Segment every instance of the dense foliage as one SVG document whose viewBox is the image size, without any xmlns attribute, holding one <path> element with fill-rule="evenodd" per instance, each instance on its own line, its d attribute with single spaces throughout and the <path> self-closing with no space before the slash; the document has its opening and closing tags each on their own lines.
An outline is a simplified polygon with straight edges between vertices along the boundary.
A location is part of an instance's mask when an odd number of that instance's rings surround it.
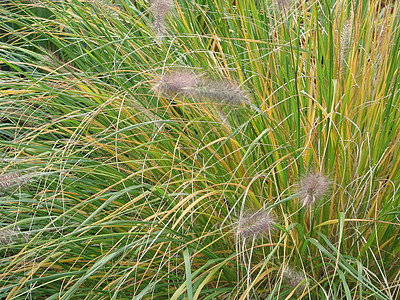
<svg viewBox="0 0 400 300">
<path fill-rule="evenodd" d="M 400 14 L 398 2 L 349 0 L 336 1 L 184 0 L 80 0 L 59 1 L 41 0 L 0 2 L 0 188 L 0 299 L 400 299 L 400 151 L 400 74 Z"/>
</svg>

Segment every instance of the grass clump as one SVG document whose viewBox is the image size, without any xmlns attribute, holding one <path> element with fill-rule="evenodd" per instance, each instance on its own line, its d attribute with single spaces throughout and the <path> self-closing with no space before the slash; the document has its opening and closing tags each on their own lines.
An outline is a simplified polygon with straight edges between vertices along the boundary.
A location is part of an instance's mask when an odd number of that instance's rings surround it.
<svg viewBox="0 0 400 300">
<path fill-rule="evenodd" d="M 306 2 L 224 1 L 27 1 L 11 0 L 0 5 L 0 169 L 1 246 L 0 298 L 9 299 L 281 299 L 395 299 L 399 297 L 400 241 L 399 237 L 400 177 L 399 161 L 400 105 L 398 76 L 400 31 L 398 2 L 310 1 Z M 26 178 L 23 174 L 35 174 L 24 189 L 19 188 Z"/>
</svg>

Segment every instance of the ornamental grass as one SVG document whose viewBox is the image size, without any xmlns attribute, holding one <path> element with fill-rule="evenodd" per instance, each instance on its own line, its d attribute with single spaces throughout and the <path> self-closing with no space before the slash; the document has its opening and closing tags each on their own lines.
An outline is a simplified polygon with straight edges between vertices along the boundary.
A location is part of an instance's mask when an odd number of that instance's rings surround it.
<svg viewBox="0 0 400 300">
<path fill-rule="evenodd" d="M 400 75 L 400 22 L 398 1 L 306 1 L 118 0 L 46 1 L 8 0 L 0 4 L 0 299 L 309 299 L 400 299 L 400 146 Z"/>
</svg>

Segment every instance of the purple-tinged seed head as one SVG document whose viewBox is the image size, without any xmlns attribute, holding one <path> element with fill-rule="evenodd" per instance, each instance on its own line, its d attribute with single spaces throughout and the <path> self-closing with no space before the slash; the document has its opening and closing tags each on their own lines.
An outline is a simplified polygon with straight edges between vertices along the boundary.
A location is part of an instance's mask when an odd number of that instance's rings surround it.
<svg viewBox="0 0 400 300">
<path fill-rule="evenodd" d="M 192 94 L 194 90 L 197 86 L 201 78 L 197 75 L 186 72 L 173 72 L 169 74 L 163 76 L 157 81 L 155 85 L 155 89 L 166 94 L 171 95 L 184 94 L 188 95 Z"/>
<path fill-rule="evenodd" d="M 304 206 L 312 206 L 329 192 L 331 184 L 331 181 L 327 177 L 317 173 L 309 173 L 305 178 L 301 179 L 298 189 L 299 198 L 303 205 Z"/>
<path fill-rule="evenodd" d="M 249 211 L 239 218 L 237 226 L 236 234 L 240 237 L 246 240 L 258 237 L 270 232 L 272 230 L 272 226 L 274 222 L 274 218 L 272 217 L 270 212 L 264 211 L 256 211 L 258 212 Z"/>
<path fill-rule="evenodd" d="M 160 38 L 165 35 L 166 27 L 166 18 L 168 14 L 170 14 L 171 11 L 174 6 L 174 4 L 172 0 L 152 0 L 150 8 L 152 12 L 153 16 L 153 28 L 156 34 L 156 36 Z"/>
<path fill-rule="evenodd" d="M 301 294 L 301 293 L 306 287 L 307 278 L 305 277 L 304 273 L 301 272 L 292 267 L 286 267 L 283 272 L 283 276 L 289 285 L 293 288 L 297 288 L 297 294 Z"/>
<path fill-rule="evenodd" d="M 231 82 L 224 80 L 219 81 L 215 80 L 203 80 L 198 86 L 195 91 L 196 95 L 201 98 L 205 98 L 214 103 L 223 103 L 233 105 L 244 103 L 248 101 L 248 94 L 237 85 Z"/>
<path fill-rule="evenodd" d="M 20 174 L 16 173 L 10 173 L 6 174 L 0 175 L 0 191 L 3 190 L 7 189 L 14 186 L 20 186 L 26 183 L 29 179 L 29 178 Z"/>
</svg>

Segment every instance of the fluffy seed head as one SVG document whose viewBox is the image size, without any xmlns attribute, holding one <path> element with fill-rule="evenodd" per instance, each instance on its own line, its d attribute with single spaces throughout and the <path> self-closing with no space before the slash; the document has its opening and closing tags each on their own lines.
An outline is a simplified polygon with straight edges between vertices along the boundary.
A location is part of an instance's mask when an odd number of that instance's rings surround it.
<svg viewBox="0 0 400 300">
<path fill-rule="evenodd" d="M 13 241 L 14 231 L 9 229 L 2 229 L 4 230 L 0 230 L 0 245 L 3 244 L 11 244 Z"/>
<path fill-rule="evenodd" d="M 246 103 L 248 99 L 248 95 L 238 86 L 230 82 L 225 81 L 221 81 L 203 80 L 199 85 L 196 90 L 196 95 L 201 98 L 205 98 L 212 102 L 217 103 L 224 103 L 233 105 L 235 104 Z"/>
<path fill-rule="evenodd" d="M 342 68 L 338 71 L 343 70 L 343 66 L 345 63 L 346 58 L 350 49 L 352 26 L 353 23 L 351 19 L 348 19 L 343 26 L 340 36 L 340 40 L 339 61 L 339 67 Z"/>
<path fill-rule="evenodd" d="M 307 280 L 303 273 L 297 270 L 292 267 L 288 267 L 284 270 L 283 275 L 289 285 L 294 288 L 298 287 L 297 291 L 300 293 L 302 291 L 306 288 L 306 282 Z"/>
<path fill-rule="evenodd" d="M 15 242 L 17 242 L 23 240 L 27 242 L 29 238 L 29 234 L 22 233 L 19 229 L 18 227 L 17 230 L 9 229 L 4 229 L 0 230 L 0 245 L 7 245 L 12 244 Z"/>
<path fill-rule="evenodd" d="M 238 222 L 236 234 L 245 240 L 255 238 L 264 234 L 269 233 L 272 229 L 272 225 L 274 222 L 274 220 L 270 213 L 266 211 L 262 211 L 254 212 L 250 211 L 241 216 Z"/>
<path fill-rule="evenodd" d="M 230 82 L 222 80 L 220 81 L 208 79 L 203 79 L 198 75 L 183 71 L 178 71 L 165 75 L 158 79 L 155 85 L 155 89 L 161 92 L 174 96 L 178 94 L 191 96 L 198 99 L 206 99 L 213 103 L 223 103 L 233 105 L 235 104 L 246 103 L 248 99 L 247 93 L 245 92 L 236 85 Z"/>
<path fill-rule="evenodd" d="M 4 190 L 10 187 L 23 185 L 24 184 L 28 181 L 28 178 L 16 173 L 10 173 L 8 174 L 0 175 L 0 191 L 3 190 Z"/>
<path fill-rule="evenodd" d="M 160 38 L 165 35 L 166 27 L 166 18 L 167 16 L 171 11 L 174 5 L 172 0 L 153 0 L 150 7 L 151 10 L 153 15 L 153 27 L 157 37 Z"/>
<path fill-rule="evenodd" d="M 287 11 L 293 6 L 294 2 L 293 0 L 274 0 L 273 2 L 275 6 L 279 9 L 280 12 L 285 12 Z"/>
<path fill-rule="evenodd" d="M 155 89 L 161 92 L 171 95 L 184 94 L 188 95 L 193 94 L 194 90 L 197 86 L 200 80 L 199 76 L 192 74 L 188 72 L 172 72 L 172 73 L 162 76 L 155 85 Z"/>
<path fill-rule="evenodd" d="M 303 206 L 311 206 L 315 204 L 319 199 L 326 195 L 329 191 L 331 183 L 329 179 L 321 174 L 315 173 L 311 173 L 300 181 L 299 187 L 298 191 L 299 197 L 303 204 Z"/>
</svg>

